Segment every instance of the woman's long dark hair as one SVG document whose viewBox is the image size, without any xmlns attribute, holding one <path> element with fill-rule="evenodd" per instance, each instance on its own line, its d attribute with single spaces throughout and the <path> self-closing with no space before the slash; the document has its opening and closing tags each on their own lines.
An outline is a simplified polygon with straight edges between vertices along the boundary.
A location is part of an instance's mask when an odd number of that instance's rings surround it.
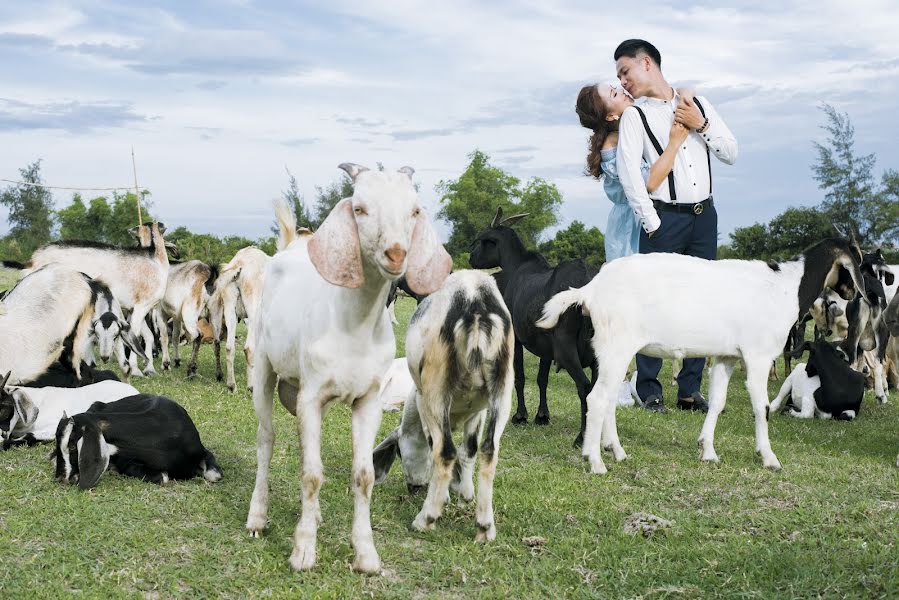
<svg viewBox="0 0 899 600">
<path fill-rule="evenodd" d="M 608 134 L 618 131 L 618 120 L 606 121 L 607 111 L 599 95 L 598 87 L 594 84 L 582 88 L 578 95 L 576 103 L 576 111 L 581 125 L 593 132 L 589 142 L 589 149 L 587 160 L 586 174 L 598 179 L 602 177 L 601 158 L 601 151 L 603 143 Z"/>
</svg>

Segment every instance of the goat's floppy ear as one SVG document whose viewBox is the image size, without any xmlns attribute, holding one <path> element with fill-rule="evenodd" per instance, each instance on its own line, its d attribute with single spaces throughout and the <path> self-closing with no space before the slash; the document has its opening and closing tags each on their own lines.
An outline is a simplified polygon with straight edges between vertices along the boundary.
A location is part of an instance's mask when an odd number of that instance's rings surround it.
<svg viewBox="0 0 899 600">
<path fill-rule="evenodd" d="M 351 163 L 341 163 L 338 167 L 346 172 L 351 178 L 354 183 L 359 174 L 369 170 L 368 168 L 357 164 Z"/>
<path fill-rule="evenodd" d="M 406 280 L 410 288 L 417 294 L 428 295 L 440 288 L 452 269 L 452 259 L 440 242 L 435 231 L 423 211 L 419 211 L 413 231 L 409 253 L 406 274 Z"/>
<path fill-rule="evenodd" d="M 880 274 L 882 278 L 883 283 L 888 286 L 893 286 L 895 279 L 895 275 L 891 270 L 885 269 L 881 269 Z"/>
<path fill-rule="evenodd" d="M 803 354 L 807 351 L 811 352 L 813 347 L 812 343 L 809 341 L 804 341 L 802 344 L 795 346 L 791 353 L 793 358 L 801 358 Z"/>
<path fill-rule="evenodd" d="M 31 401 L 25 388 L 13 389 L 12 395 L 16 413 L 19 415 L 18 418 L 21 423 L 21 427 L 30 427 L 36 420 L 39 413 L 39 408 Z"/>
<path fill-rule="evenodd" d="M 130 326 L 131 325 L 124 321 L 120 321 L 120 337 L 124 345 L 146 361 L 148 359 L 141 345 L 140 340 L 134 333 Z"/>
<path fill-rule="evenodd" d="M 312 236 L 308 243 L 308 253 L 313 264 L 320 275 L 328 282 L 345 288 L 360 288 L 364 282 L 360 242 L 351 199 L 347 198 L 337 203 L 320 227 Z"/>
<path fill-rule="evenodd" d="M 384 481 L 388 475 L 389 471 L 399 452 L 399 439 L 400 431 L 398 427 L 373 450 L 373 460 L 376 484 Z"/>
<path fill-rule="evenodd" d="M 78 484 L 80 489 L 88 489 L 94 487 L 109 465 L 109 447 L 98 427 L 92 424 L 84 425 L 83 436 L 77 441 L 79 476 Z"/>
<path fill-rule="evenodd" d="M 834 302 L 828 306 L 828 310 L 832 317 L 836 317 L 844 315 L 844 310 Z"/>
<path fill-rule="evenodd" d="M 162 222 L 158 222 L 156 223 L 155 223 L 158 229 L 160 235 L 164 235 L 164 234 L 166 230 L 166 226 Z"/>
</svg>

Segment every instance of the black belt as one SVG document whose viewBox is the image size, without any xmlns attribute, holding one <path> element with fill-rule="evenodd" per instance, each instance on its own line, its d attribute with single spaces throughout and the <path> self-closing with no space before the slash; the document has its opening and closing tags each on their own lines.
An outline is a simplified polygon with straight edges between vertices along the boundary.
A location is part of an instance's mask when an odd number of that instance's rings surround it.
<svg viewBox="0 0 899 600">
<path fill-rule="evenodd" d="M 700 215 L 707 208 L 713 207 L 713 197 L 711 196 L 706 199 L 697 203 L 670 203 L 653 199 L 652 202 L 656 210 L 660 210 L 683 213 L 691 213 L 695 215 Z"/>
</svg>

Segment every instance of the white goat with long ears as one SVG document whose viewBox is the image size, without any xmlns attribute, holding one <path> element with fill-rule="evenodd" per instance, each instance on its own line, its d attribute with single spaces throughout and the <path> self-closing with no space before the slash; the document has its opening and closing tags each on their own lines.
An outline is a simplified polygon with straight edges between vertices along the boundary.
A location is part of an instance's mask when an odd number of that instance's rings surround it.
<svg viewBox="0 0 899 600">
<path fill-rule="evenodd" d="M 235 344 L 237 324 L 239 320 L 244 320 L 247 330 L 244 350 L 247 366 L 246 370 L 248 388 L 252 389 L 252 372 L 254 341 L 254 328 L 257 322 L 256 315 L 262 290 L 264 272 L 270 257 L 261 250 L 251 246 L 238 251 L 232 259 L 222 268 L 208 302 L 210 324 L 212 325 L 216 359 L 217 377 L 221 381 L 220 342 L 223 323 L 226 329 L 226 351 L 227 385 L 230 391 L 235 391 L 236 385 L 234 370 Z"/>
<path fill-rule="evenodd" d="M 80 271 L 106 284 L 124 309 L 131 311 L 129 321 L 135 334 L 142 331 L 145 316 L 159 303 L 165 292 L 168 277 L 169 263 L 164 240 L 161 234 L 166 230 L 161 223 L 153 223 L 141 226 L 149 230 L 151 243 L 147 248 L 118 247 L 95 242 L 75 241 L 63 241 L 50 243 L 36 250 L 25 266 L 27 273 L 50 263 L 58 263 L 76 271 Z M 146 373 L 154 373 L 151 337 L 145 349 L 147 360 Z"/>
<path fill-rule="evenodd" d="M 396 173 L 374 171 L 346 162 L 339 166 L 354 179 L 354 196 L 339 201 L 314 236 L 298 239 L 273 257 L 266 269 L 256 331 L 253 397 L 259 424 L 257 435 L 257 475 L 246 526 L 255 538 L 266 526 L 269 497 L 268 473 L 273 449 L 272 396 L 277 379 L 280 402 L 297 418 L 302 460 L 302 514 L 295 531 L 290 564 L 295 570 L 309 570 L 315 565 L 317 528 L 320 520 L 319 493 L 323 478 L 320 450 L 322 420 L 326 411 L 338 401 L 352 407 L 353 460 L 351 481 L 356 503 L 351 540 L 355 551 L 354 570 L 373 574 L 380 569 L 380 559 L 374 545 L 370 520 L 370 501 L 374 478 L 372 451 L 383 411 L 377 397 L 381 380 L 395 355 L 395 339 L 385 306 L 391 282 L 404 274 L 415 292 L 430 293 L 438 288 L 451 270 L 451 261 L 422 210 L 412 180 L 413 169 L 405 167 Z M 281 223 L 282 238 L 292 235 L 293 223 Z M 280 220 L 288 211 L 277 211 Z"/>
<path fill-rule="evenodd" d="M 821 241 L 798 258 L 780 263 L 736 260 L 711 261 L 680 255 L 663 253 L 631 256 L 607 263 L 588 285 L 557 294 L 547 303 L 538 326 L 552 328 L 561 313 L 577 303 L 592 317 L 595 333 L 592 341 L 599 364 L 598 380 L 588 396 L 588 421 L 583 453 L 595 474 L 607 472 L 600 454 L 600 440 L 611 446 L 616 460 L 626 459 L 615 428 L 615 396 L 632 358 L 637 352 L 661 358 L 717 357 L 711 371 L 709 390 L 710 407 L 699 438 L 703 461 L 718 461 L 713 445 L 715 427 L 726 400 L 727 385 L 735 364 L 741 359 L 745 363 L 747 384 L 755 418 L 756 447 L 766 468 L 777 470 L 782 466 L 769 445 L 767 376 L 772 360 L 782 352 L 792 324 L 807 311 L 825 286 L 836 286 L 841 268 L 849 273 L 854 290 L 846 291 L 864 293 L 858 247 L 837 239 Z"/>
<path fill-rule="evenodd" d="M 0 304 L 0 373 L 9 373 L 8 384 L 15 385 L 31 381 L 43 374 L 51 364 L 60 359 L 74 370 L 78 379 L 85 351 L 89 348 L 88 338 L 94 314 L 94 304 L 100 287 L 87 275 L 60 265 L 52 264 L 32 271 L 18 282 Z"/>
</svg>

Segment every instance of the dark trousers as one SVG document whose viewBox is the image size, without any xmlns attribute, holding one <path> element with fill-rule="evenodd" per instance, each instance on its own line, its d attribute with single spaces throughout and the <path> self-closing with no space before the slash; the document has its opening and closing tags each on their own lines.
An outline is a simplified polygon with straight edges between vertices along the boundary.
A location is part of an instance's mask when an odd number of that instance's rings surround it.
<svg viewBox="0 0 899 600">
<path fill-rule="evenodd" d="M 717 254 L 717 213 L 714 206 L 706 208 L 700 215 L 687 213 L 659 210 L 658 214 L 662 223 L 651 239 L 641 228 L 639 248 L 641 254 L 660 252 L 670 252 L 714 260 Z M 662 387 L 657 377 L 662 365 L 662 359 L 636 354 L 636 361 L 638 374 L 636 387 L 639 397 L 644 401 L 651 396 L 663 397 Z M 705 358 L 688 358 L 683 360 L 683 366 L 678 376 L 678 397 L 688 397 L 700 389 Z M 689 318 L 689 307 L 685 307 L 684 318 Z M 700 314 L 691 318 L 701 318 Z"/>
</svg>

